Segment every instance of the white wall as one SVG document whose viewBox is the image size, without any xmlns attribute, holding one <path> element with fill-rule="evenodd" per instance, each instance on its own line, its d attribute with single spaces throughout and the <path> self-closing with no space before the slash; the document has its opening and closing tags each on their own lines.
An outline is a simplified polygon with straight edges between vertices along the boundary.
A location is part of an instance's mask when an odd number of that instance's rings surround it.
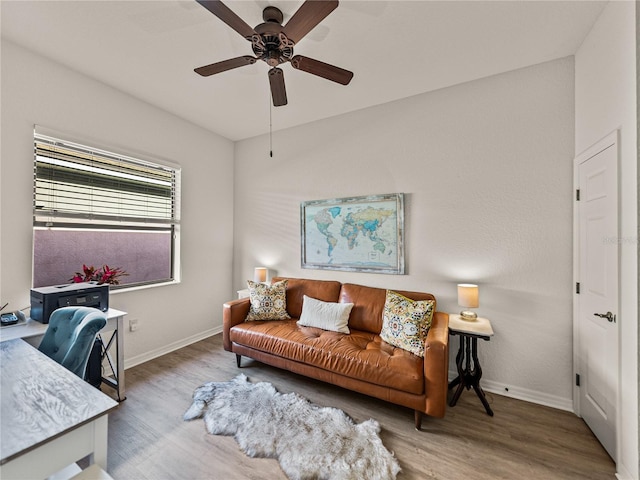
<svg viewBox="0 0 640 480">
<path fill-rule="evenodd" d="M 483 385 L 488 389 L 566 409 L 572 409 L 572 161 L 574 154 L 574 59 L 566 58 L 274 133 L 274 158 L 269 158 L 269 139 L 265 135 L 236 143 L 234 287 L 243 289 L 255 266 L 265 265 L 286 276 L 337 280 L 381 287 L 434 292 L 440 310 L 456 313 L 456 282 L 469 281 L 480 283 L 480 315 L 491 319 L 496 335 L 489 343 L 481 342 L 479 355 L 484 371 Z M 300 232 L 299 205 L 301 201 L 393 192 L 406 193 L 405 219 L 407 275 L 401 276 L 310 270 L 300 269 Z M 279 120 L 274 109 L 274 126 Z"/>
<path fill-rule="evenodd" d="M 620 129 L 620 299 L 619 322 L 621 345 L 621 427 L 617 466 L 620 478 L 639 478 L 638 461 L 638 251 L 637 163 L 636 56 L 636 3 L 629 1 L 609 2 L 575 57 L 576 130 L 575 151 L 580 153 L 614 130 Z"/>
<path fill-rule="evenodd" d="M 125 332 L 125 357 L 128 366 L 221 329 L 221 304 L 230 297 L 232 291 L 228 279 L 232 276 L 233 182 L 233 143 L 161 110 L 3 40 L 2 45 L 2 98 L 1 193 L 0 296 L 3 303 L 8 301 L 11 309 L 28 306 L 31 285 L 32 235 L 33 124 L 52 128 L 88 142 L 124 153 L 145 155 L 182 166 L 182 283 L 111 295 L 111 306 L 129 312 L 128 318 L 139 318 L 140 328 L 137 332 Z"/>
</svg>

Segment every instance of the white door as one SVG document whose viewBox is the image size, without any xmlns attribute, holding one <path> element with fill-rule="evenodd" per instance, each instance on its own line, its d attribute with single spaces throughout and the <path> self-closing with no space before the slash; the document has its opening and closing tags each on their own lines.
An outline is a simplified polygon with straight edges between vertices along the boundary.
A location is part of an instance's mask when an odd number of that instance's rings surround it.
<svg viewBox="0 0 640 480">
<path fill-rule="evenodd" d="M 576 376 L 578 404 L 577 410 L 613 459 L 616 460 L 616 415 L 618 400 L 619 368 L 618 359 L 619 346 L 617 313 L 618 309 L 618 154 L 617 131 L 575 159 L 576 176 L 578 192 L 576 192 L 576 232 L 577 236 L 576 301 L 574 305 L 576 329 Z"/>
</svg>

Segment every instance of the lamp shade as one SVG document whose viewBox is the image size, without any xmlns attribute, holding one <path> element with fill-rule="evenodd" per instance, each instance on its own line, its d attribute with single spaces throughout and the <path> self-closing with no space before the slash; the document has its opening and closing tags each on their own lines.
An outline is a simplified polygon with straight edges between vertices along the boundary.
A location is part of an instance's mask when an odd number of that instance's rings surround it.
<svg viewBox="0 0 640 480">
<path fill-rule="evenodd" d="M 256 267 L 254 270 L 254 282 L 264 283 L 267 279 L 267 268 L 263 267 Z"/>
<path fill-rule="evenodd" d="M 478 286 L 474 284 L 457 284 L 458 294 L 458 304 L 463 307 L 468 308 L 477 308 L 479 305 L 479 297 Z"/>
</svg>

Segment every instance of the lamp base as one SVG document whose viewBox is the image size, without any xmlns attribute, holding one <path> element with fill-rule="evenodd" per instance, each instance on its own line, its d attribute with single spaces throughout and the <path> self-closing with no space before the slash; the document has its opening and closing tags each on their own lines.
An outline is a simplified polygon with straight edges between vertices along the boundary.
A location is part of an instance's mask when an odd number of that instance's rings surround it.
<svg viewBox="0 0 640 480">
<path fill-rule="evenodd" d="M 469 311 L 461 311 L 460 313 L 460 317 L 462 320 L 469 321 L 476 321 L 477 319 L 477 315 L 475 312 Z"/>
</svg>

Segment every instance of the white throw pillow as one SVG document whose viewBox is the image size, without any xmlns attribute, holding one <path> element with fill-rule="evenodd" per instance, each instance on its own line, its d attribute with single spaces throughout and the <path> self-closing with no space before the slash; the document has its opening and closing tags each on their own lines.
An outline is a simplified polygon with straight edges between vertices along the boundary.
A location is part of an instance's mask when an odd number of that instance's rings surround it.
<svg viewBox="0 0 640 480">
<path fill-rule="evenodd" d="M 303 295 L 303 301 L 302 312 L 297 324 L 301 326 L 308 326 L 338 332 L 349 334 L 348 322 L 349 316 L 354 304 L 352 303 L 344 303 L 326 302 Z"/>
</svg>

